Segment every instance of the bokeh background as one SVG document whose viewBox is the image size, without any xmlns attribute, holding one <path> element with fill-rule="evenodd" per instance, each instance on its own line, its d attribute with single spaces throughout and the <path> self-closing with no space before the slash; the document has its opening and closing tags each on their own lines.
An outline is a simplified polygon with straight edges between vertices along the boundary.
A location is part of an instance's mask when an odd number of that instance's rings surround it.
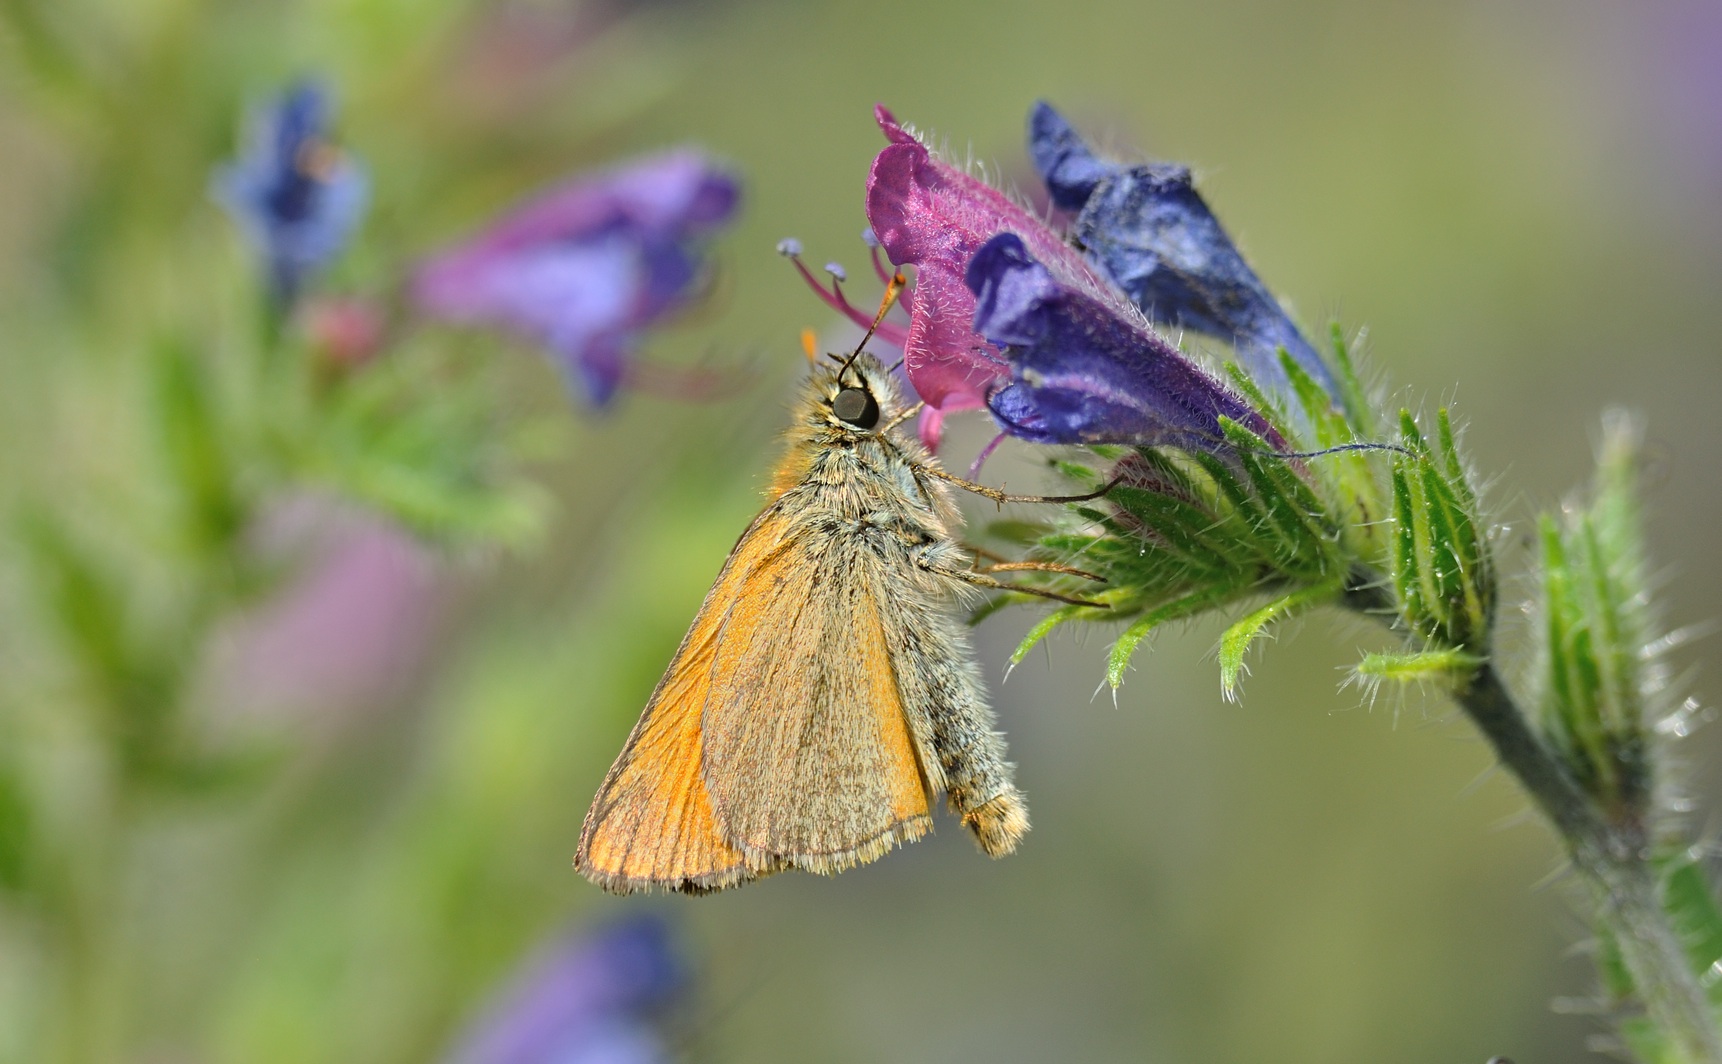
<svg viewBox="0 0 1722 1064">
<path fill-rule="evenodd" d="M 935 837 L 833 880 L 793 874 L 706 899 L 610 899 L 568 867 L 586 806 L 756 499 L 801 361 L 794 336 L 805 325 L 844 335 L 772 250 L 781 236 L 864 273 L 862 182 L 881 140 L 869 117 L 874 101 L 1027 186 L 1023 118 L 1039 96 L 1121 151 L 1186 162 L 1259 271 L 1309 326 L 1367 329 L 1367 364 L 1400 403 L 1454 403 L 1513 557 L 1529 515 L 1584 483 L 1602 409 L 1620 403 L 1646 417 L 1654 454 L 1651 539 L 1672 624 L 1713 620 L 1721 597 L 1722 9 L 1709 2 L 1271 3 L 665 3 L 127 0 L 0 4 L 0 504 L 44 499 L 106 529 L 128 567 L 156 564 L 115 516 L 153 504 L 132 470 L 138 348 L 165 331 L 219 337 L 246 313 L 250 254 L 207 196 L 209 168 L 232 154 L 243 109 L 305 71 L 323 75 L 339 99 L 339 138 L 371 168 L 373 213 L 326 289 L 383 293 L 411 260 L 558 175 L 671 143 L 703 144 L 745 179 L 745 214 L 719 244 L 717 289 L 699 310 L 649 342 L 662 362 L 744 361 L 757 371 L 749 391 L 688 404 L 634 395 L 598 416 L 569 403 L 549 364 L 518 342 L 465 338 L 489 363 L 509 416 L 548 429 L 530 469 L 549 497 L 542 534 L 506 552 L 417 545 L 381 521 L 311 501 L 322 552 L 275 597 L 219 630 L 192 708 L 217 733 L 268 737 L 271 769 L 234 796 L 154 811 L 127 847 L 125 901 L 108 935 L 104 1018 L 124 1061 L 388 1062 L 438 1059 L 499 983 L 559 931 L 647 909 L 672 919 L 696 973 L 673 1043 L 689 1060 L 1077 1060 L 1475 1063 L 1501 1052 L 1523 1062 L 1582 1059 L 1601 1021 L 1577 1010 L 1594 979 L 1550 836 L 1442 699 L 1338 690 L 1345 666 L 1382 637 L 1344 617 L 1309 617 L 1258 656 L 1241 705 L 1220 700 L 1211 622 L 1158 636 L 1117 698 L 1098 695 L 1105 633 L 1062 633 L 1004 680 L 1004 660 L 1037 612 L 1007 611 L 982 625 L 977 641 L 1036 825 L 1017 856 L 989 863 L 947 819 Z M 50 726 L 67 685 L 27 594 L 29 559 L 15 552 L 0 572 L 0 706 L 40 778 L 76 780 L 77 746 Z M 0 1054 L 35 1061 L 52 953 L 30 948 L 47 916 L 21 906 L 0 922 Z M 1698 835 L 1713 838 L 1722 797 L 1715 729 L 1686 744 Z M 1719 682 L 1703 639 L 1680 653 L 1702 696 Z M 1038 477 L 1021 450 L 988 468 L 1021 491 Z M 986 438 L 977 424 L 952 434 L 959 466 Z"/>
</svg>

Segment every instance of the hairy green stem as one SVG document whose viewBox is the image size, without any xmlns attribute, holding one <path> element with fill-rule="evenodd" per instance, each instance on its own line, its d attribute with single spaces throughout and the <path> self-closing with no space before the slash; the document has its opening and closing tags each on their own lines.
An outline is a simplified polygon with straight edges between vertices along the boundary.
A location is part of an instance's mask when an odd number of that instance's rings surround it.
<svg viewBox="0 0 1722 1064">
<path fill-rule="evenodd" d="M 1502 763 L 1515 775 L 1562 834 L 1573 863 L 1596 894 L 1604 925 L 1613 930 L 1626 966 L 1653 1022 L 1666 1033 L 1682 1060 L 1698 1064 L 1722 1064 L 1722 1036 L 1704 990 L 1664 908 L 1648 830 L 1642 821 L 1614 822 L 1604 818 L 1547 746 L 1532 732 L 1528 720 L 1491 665 L 1485 664 L 1455 697 L 1494 748 Z"/>
<path fill-rule="evenodd" d="M 1516 777 L 1561 834 L 1573 864 L 1595 894 L 1602 921 L 1615 935 L 1626 967 L 1650 1017 L 1686 1064 L 1722 1064 L 1722 1030 L 1663 904 L 1648 829 L 1641 820 L 1615 821 L 1606 818 L 1553 752 L 1533 730 L 1530 721 L 1490 662 L 1483 664 L 1454 698 L 1490 743 L 1501 763 Z M 1384 620 L 1395 612 L 1390 598 L 1378 582 L 1358 580 L 1344 595 L 1348 607 Z"/>
</svg>

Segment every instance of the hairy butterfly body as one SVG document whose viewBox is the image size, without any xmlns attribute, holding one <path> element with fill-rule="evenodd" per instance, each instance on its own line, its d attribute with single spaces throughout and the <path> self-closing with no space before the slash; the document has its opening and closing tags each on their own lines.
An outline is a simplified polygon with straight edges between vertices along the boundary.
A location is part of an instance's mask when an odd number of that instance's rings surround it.
<svg viewBox="0 0 1722 1064">
<path fill-rule="evenodd" d="M 951 537 L 960 520 L 932 455 L 897 428 L 910 414 L 891 375 L 870 355 L 858 354 L 839 367 L 814 369 L 763 511 L 742 534 L 587 814 L 575 862 L 580 873 L 614 893 L 662 888 L 699 894 L 794 867 L 828 875 L 868 861 L 931 830 L 931 807 L 941 792 L 988 855 L 1012 852 L 1029 823 L 955 608 L 966 585 L 1000 586 L 973 572 L 973 559 Z"/>
</svg>

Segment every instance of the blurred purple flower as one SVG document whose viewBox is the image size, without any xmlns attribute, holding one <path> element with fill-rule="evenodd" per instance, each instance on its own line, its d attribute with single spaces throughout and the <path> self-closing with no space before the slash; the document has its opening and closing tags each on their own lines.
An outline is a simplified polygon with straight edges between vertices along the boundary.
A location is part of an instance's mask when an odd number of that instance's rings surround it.
<svg viewBox="0 0 1722 1064">
<path fill-rule="evenodd" d="M 671 1058 L 651 1021 L 651 1016 L 673 1002 L 687 986 L 688 974 L 663 921 L 641 916 L 588 934 L 568 934 L 548 949 L 494 1000 L 447 1059 L 448 1064 L 661 1064 Z"/>
<path fill-rule="evenodd" d="M 686 148 L 636 160 L 606 172 L 576 177 L 503 217 L 476 237 L 425 262 L 412 285 L 415 302 L 429 315 L 454 322 L 499 324 L 549 348 L 569 379 L 594 405 L 604 405 L 630 374 L 630 361 L 640 333 L 690 300 L 701 272 L 699 239 L 732 217 L 739 197 L 737 182 L 700 152 Z"/>
<path fill-rule="evenodd" d="M 264 515 L 256 549 L 272 564 L 292 567 L 293 576 L 279 592 L 232 625 L 214 672 L 215 701 L 266 716 L 317 717 L 333 728 L 351 723 L 356 711 L 377 710 L 397 702 L 420 678 L 454 595 L 449 573 L 433 553 L 390 523 L 320 496 L 286 499 Z"/>
<path fill-rule="evenodd" d="M 244 151 L 234 163 L 216 169 L 211 194 L 231 214 L 263 256 L 273 298 L 280 307 L 290 305 L 310 276 L 340 253 L 364 213 L 369 185 L 362 166 L 324 139 L 330 106 L 324 89 L 315 82 L 302 81 L 252 114 Z"/>
<path fill-rule="evenodd" d="M 1010 368 L 991 344 L 973 329 L 975 298 L 963 281 L 970 259 L 985 242 L 1002 232 L 1016 233 L 1062 284 L 1087 292 L 1101 302 L 1117 298 L 1101 275 L 1051 229 L 1005 195 L 937 158 L 881 105 L 875 109 L 875 117 L 890 144 L 877 155 L 871 167 L 867 189 L 867 212 L 872 231 L 892 264 L 916 266 L 908 330 L 903 342 L 906 370 L 918 394 L 935 411 L 947 413 L 983 407 L 993 387 L 1010 377 Z M 937 421 L 932 423 L 930 444 L 936 443 Z"/>
<path fill-rule="evenodd" d="M 1196 190 L 1186 167 L 1160 164 L 1129 166 L 1099 160 L 1070 124 L 1044 101 L 1036 103 L 1029 120 L 1029 150 L 1056 207 L 1078 213 L 1072 235 L 1105 272 L 1154 323 L 1207 333 L 1232 344 L 1247 369 L 1265 385 L 1282 391 L 1289 385 L 1277 351 L 1283 347 L 1302 369 L 1334 395 L 1334 382 L 1328 367 L 1256 275 Z"/>
<path fill-rule="evenodd" d="M 1031 256 L 1020 237 L 1007 232 L 992 238 L 974 254 L 964 280 L 976 299 L 974 329 L 1000 348 L 1010 368 L 1010 380 L 989 394 L 988 407 L 1008 433 L 1033 442 L 1057 444 L 1123 443 L 1174 447 L 1228 454 L 1219 419 L 1225 417 L 1247 427 L 1279 449 L 1286 445 L 1261 414 L 1150 330 L 1133 312 L 1128 315 L 1058 280 Z"/>
</svg>

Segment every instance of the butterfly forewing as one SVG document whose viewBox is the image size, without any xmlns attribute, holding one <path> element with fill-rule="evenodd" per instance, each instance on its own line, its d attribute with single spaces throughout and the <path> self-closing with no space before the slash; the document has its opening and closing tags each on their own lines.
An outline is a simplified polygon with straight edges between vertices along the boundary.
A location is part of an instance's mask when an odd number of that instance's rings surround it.
<svg viewBox="0 0 1722 1064">
<path fill-rule="evenodd" d="M 720 835 L 702 775 L 703 749 L 701 714 L 709 694 L 713 664 L 724 625 L 752 567 L 778 547 L 783 523 L 769 508 L 744 532 L 600 790 L 586 818 L 576 859 L 577 870 L 609 890 L 624 892 L 657 887 L 684 890 L 718 889 L 775 870 L 771 864 L 749 859 Z"/>
<path fill-rule="evenodd" d="M 877 603 L 883 560 L 853 533 L 829 533 L 803 528 L 777 553 L 760 561 L 748 574 L 719 639 L 704 719 L 706 780 L 725 838 L 751 856 L 772 857 L 808 870 L 832 872 L 876 858 L 897 842 L 916 839 L 930 829 L 928 781 L 922 767 L 929 738 L 917 734 L 904 710 Z"/>
</svg>

